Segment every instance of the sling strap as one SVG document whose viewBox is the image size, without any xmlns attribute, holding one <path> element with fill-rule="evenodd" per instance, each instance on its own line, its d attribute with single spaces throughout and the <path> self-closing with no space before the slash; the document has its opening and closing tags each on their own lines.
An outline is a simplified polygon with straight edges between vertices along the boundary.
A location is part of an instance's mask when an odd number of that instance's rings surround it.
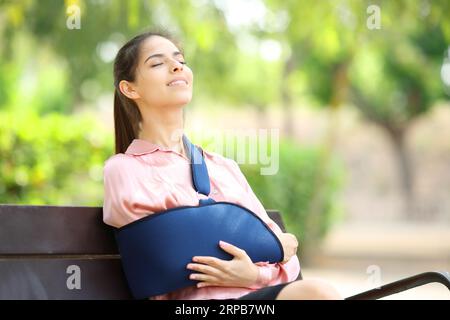
<svg viewBox="0 0 450 320">
<path fill-rule="evenodd" d="M 199 199 L 199 205 L 204 205 L 214 203 L 214 199 L 209 197 L 210 192 L 210 181 L 208 172 L 204 157 L 200 151 L 198 149 L 195 145 L 191 143 L 187 137 L 183 133 L 183 141 L 190 161 L 191 167 L 191 171 L 194 189 L 198 192 L 208 197 L 207 199 Z"/>
</svg>

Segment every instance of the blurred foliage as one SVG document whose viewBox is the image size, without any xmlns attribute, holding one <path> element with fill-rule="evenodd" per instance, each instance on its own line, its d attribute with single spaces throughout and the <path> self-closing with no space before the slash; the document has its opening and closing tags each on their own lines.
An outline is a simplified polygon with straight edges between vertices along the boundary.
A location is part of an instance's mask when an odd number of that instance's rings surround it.
<svg viewBox="0 0 450 320">
<path fill-rule="evenodd" d="M 15 37 L 24 35 L 32 35 L 27 40 L 31 42 L 32 50 L 27 50 L 28 55 L 37 48 L 54 52 L 54 62 L 63 64 L 66 69 L 65 74 L 69 80 L 71 96 L 64 105 L 66 111 L 73 111 L 76 105 L 85 101 L 94 101 L 101 93 L 112 91 L 112 61 L 117 49 L 138 33 L 152 29 L 162 29 L 174 34 L 175 40 L 190 39 L 194 41 L 180 41 L 186 55 L 186 60 L 195 73 L 196 82 L 195 91 L 206 94 L 215 92 L 216 97 L 228 97 L 227 92 L 223 90 L 223 83 L 230 82 L 226 77 L 234 67 L 232 57 L 237 55 L 234 39 L 228 30 L 221 12 L 212 4 L 194 5 L 194 2 L 181 0 L 168 2 L 163 0 L 143 1 L 132 0 L 128 1 L 115 0 L 107 1 L 62 1 L 44 0 L 40 1 L 19 0 L 15 1 L 0 1 L 0 8 L 4 13 L 0 18 L 0 34 L 4 40 L 0 45 L 0 60 L 10 61 L 15 59 L 15 55 L 21 51 L 14 47 Z M 72 30 L 66 27 L 66 8 L 71 4 L 79 5 L 81 12 L 81 28 Z M 215 81 L 218 74 L 222 75 L 224 82 Z M 97 89 L 89 90 L 82 91 L 85 87 Z"/>
<path fill-rule="evenodd" d="M 341 191 L 345 181 L 344 166 L 335 156 L 325 168 L 318 166 L 324 150 L 314 147 L 304 147 L 289 139 L 284 139 L 280 142 L 279 157 L 279 171 L 273 175 L 262 175 L 260 171 L 261 165 L 244 164 L 240 166 L 250 185 L 266 209 L 272 209 L 279 210 L 282 215 L 288 232 L 295 234 L 299 240 L 302 261 L 305 261 L 315 253 L 311 250 L 316 250 L 324 237 L 331 227 L 343 218 L 343 211 L 339 200 Z M 326 187 L 321 191 L 321 210 L 317 211 L 313 207 L 317 196 L 318 182 Z M 322 168 L 326 172 L 319 172 Z"/>
<path fill-rule="evenodd" d="M 284 114 L 284 127 L 287 135 L 293 135 L 295 122 L 292 109 L 299 97 L 306 97 L 310 103 L 331 109 L 330 118 L 336 117 L 336 111 L 344 104 L 353 104 L 366 119 L 376 124 L 386 135 L 392 145 L 403 196 L 403 213 L 407 218 L 416 217 L 414 187 L 414 169 L 407 151 L 406 136 L 415 119 L 426 113 L 441 100 L 448 100 L 449 84 L 445 85 L 441 78 L 440 73 L 446 55 L 450 55 L 450 20 L 445 12 L 450 12 L 450 2 L 445 0 L 425 1 L 288 1 L 266 0 L 267 4 L 275 11 L 287 12 L 289 17 L 286 29 L 281 32 L 268 32 L 266 36 L 276 37 L 291 49 L 284 59 L 284 71 L 282 79 L 282 90 Z M 374 13 L 367 11 L 370 5 L 379 9 L 379 29 L 367 28 L 367 18 Z M 330 126 L 324 142 L 331 154 L 336 131 Z M 337 119 L 330 119 L 330 123 L 337 123 Z M 307 6 L 308 10 L 301 10 Z"/>
<path fill-rule="evenodd" d="M 355 54 L 354 61 L 350 69 L 350 84 L 355 104 L 369 119 L 385 127 L 389 130 L 400 131 L 407 128 L 411 120 L 429 110 L 437 100 L 446 98 L 442 82 L 439 76 L 445 52 L 450 43 L 450 26 L 449 19 L 445 19 L 443 13 L 450 11 L 450 5 L 448 1 L 438 1 L 428 4 L 429 8 L 424 8 L 425 2 L 415 2 L 408 6 L 408 10 L 400 10 L 399 5 L 391 2 L 382 7 L 398 14 L 398 22 L 393 28 L 369 39 L 364 37 L 364 45 L 360 46 Z M 419 19 L 418 23 L 412 23 L 414 19 Z M 423 14 L 426 9 L 427 15 Z"/>
<path fill-rule="evenodd" d="M 98 205 L 103 193 L 103 161 L 113 152 L 113 140 L 111 135 L 106 129 L 99 126 L 98 121 L 93 115 L 66 116 L 54 113 L 43 116 L 31 111 L 22 112 L 17 111 L 0 111 L 0 170 L 2 177 L 0 185 L 0 203 L 63 205 Z"/>
</svg>

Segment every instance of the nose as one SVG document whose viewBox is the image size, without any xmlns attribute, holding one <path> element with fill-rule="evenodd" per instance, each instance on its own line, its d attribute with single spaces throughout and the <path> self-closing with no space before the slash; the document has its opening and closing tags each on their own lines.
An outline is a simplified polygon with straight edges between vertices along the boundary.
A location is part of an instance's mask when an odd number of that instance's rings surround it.
<svg viewBox="0 0 450 320">
<path fill-rule="evenodd" d="M 183 70 L 183 64 L 178 61 L 177 62 L 176 60 L 172 62 L 171 68 L 171 72 L 174 73 L 178 72 Z"/>
</svg>

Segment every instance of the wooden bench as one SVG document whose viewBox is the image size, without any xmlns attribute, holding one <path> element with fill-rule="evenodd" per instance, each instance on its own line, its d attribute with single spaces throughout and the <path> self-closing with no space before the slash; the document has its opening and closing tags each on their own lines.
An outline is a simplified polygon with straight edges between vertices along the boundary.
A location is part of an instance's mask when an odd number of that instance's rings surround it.
<svg viewBox="0 0 450 320">
<path fill-rule="evenodd" d="M 132 299 L 123 274 L 120 258 L 117 249 L 112 228 L 102 222 L 102 207 L 48 206 L 0 205 L 0 299 Z M 352 297 L 356 299 L 369 299 L 387 295 L 431 282 L 441 282 L 450 289 L 450 276 L 444 272 L 432 272 L 415 276 L 415 279 L 403 279 L 396 283 L 386 285 L 384 289 L 377 289 Z M 269 215 L 285 232 L 285 227 L 279 212 L 275 210 L 267 210 Z M 302 279 L 301 272 L 298 279 Z"/>
</svg>

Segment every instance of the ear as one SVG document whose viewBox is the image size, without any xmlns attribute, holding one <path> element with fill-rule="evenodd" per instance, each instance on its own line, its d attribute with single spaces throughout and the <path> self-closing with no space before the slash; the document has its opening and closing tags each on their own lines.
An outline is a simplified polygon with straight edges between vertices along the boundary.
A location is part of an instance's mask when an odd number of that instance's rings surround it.
<svg viewBox="0 0 450 320">
<path fill-rule="evenodd" d="M 134 84 L 130 82 L 125 80 L 121 80 L 119 84 L 119 88 L 122 94 L 123 94 L 130 99 L 135 100 L 139 98 L 140 98 L 140 96 L 138 92 L 136 90 Z"/>
</svg>

